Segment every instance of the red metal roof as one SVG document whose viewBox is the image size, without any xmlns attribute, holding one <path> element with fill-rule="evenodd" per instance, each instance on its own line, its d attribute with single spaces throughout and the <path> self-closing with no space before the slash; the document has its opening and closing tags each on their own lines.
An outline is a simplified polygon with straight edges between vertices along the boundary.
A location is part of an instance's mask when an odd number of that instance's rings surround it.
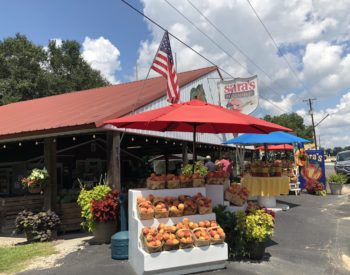
<svg viewBox="0 0 350 275">
<path fill-rule="evenodd" d="M 136 108 L 146 105 L 153 101 L 166 95 L 166 83 L 165 79 L 161 77 L 138 81 L 121 84 L 52 96 L 9 104 L 0 107 L 0 139 L 14 137 L 17 135 L 27 133 L 33 134 L 40 133 L 44 130 L 63 128 L 59 130 L 71 128 L 80 128 L 84 125 L 100 126 L 104 120 L 120 117 L 131 112 L 134 108 L 135 102 L 138 101 Z M 181 73 L 178 74 L 179 83 L 180 87 L 185 85 L 217 69 L 215 66 Z M 137 101 L 138 93 L 139 97 Z"/>
</svg>

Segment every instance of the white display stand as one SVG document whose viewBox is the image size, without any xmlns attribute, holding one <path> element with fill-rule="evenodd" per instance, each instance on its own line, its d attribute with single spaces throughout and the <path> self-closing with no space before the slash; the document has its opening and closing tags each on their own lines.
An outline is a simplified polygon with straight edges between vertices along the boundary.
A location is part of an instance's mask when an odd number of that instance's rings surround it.
<svg viewBox="0 0 350 275">
<path fill-rule="evenodd" d="M 217 206 L 218 205 L 226 205 L 227 207 L 226 209 L 233 213 L 242 210 L 246 210 L 247 206 L 247 203 L 241 206 L 234 206 L 229 204 L 231 203 L 225 200 L 224 199 L 224 191 L 230 186 L 230 182 L 228 181 L 223 185 L 206 185 L 206 196 L 212 199 L 213 207 Z"/>
<path fill-rule="evenodd" d="M 197 215 L 146 220 L 139 220 L 137 212 L 136 203 L 137 197 L 142 196 L 146 197 L 151 194 L 155 196 L 171 196 L 188 195 L 193 196 L 199 192 L 206 196 L 206 187 L 200 187 L 198 188 L 164 189 L 159 190 L 139 189 L 133 189 L 129 190 L 128 210 L 129 216 L 129 261 L 134 270 L 138 274 L 185 274 L 225 268 L 226 262 L 228 258 L 228 248 L 226 243 L 217 245 L 213 245 L 201 247 L 196 247 L 189 249 L 182 249 L 149 254 L 143 250 L 139 236 L 143 227 L 148 226 L 158 226 L 159 223 L 164 223 L 170 225 L 180 222 L 186 217 L 195 222 L 203 220 L 216 220 L 215 213 L 203 215 Z"/>
</svg>

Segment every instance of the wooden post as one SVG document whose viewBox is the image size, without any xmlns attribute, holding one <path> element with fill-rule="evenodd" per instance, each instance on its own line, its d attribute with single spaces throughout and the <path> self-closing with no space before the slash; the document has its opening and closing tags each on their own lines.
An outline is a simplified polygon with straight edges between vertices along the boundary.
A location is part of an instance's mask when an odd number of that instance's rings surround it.
<svg viewBox="0 0 350 275">
<path fill-rule="evenodd" d="M 54 142 L 54 138 L 50 137 L 51 138 L 45 138 L 44 141 L 44 164 L 48 172 L 49 176 L 47 184 L 44 190 L 44 209 L 45 211 L 50 209 L 54 211 L 56 210 L 57 190 L 57 178 L 56 155 L 56 142 Z"/>
<path fill-rule="evenodd" d="M 183 165 L 189 164 L 188 163 L 188 153 L 187 142 L 183 142 L 182 145 L 182 153 Z"/>
<path fill-rule="evenodd" d="M 120 163 L 120 133 L 115 131 L 108 131 L 107 134 L 107 177 L 108 185 L 112 188 L 121 189 L 121 184 Z"/>
</svg>

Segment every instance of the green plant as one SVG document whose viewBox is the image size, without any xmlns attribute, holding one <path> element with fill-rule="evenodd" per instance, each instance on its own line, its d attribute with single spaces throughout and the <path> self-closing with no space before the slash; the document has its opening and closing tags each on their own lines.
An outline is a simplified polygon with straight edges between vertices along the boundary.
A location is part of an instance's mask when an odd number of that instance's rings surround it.
<svg viewBox="0 0 350 275">
<path fill-rule="evenodd" d="M 117 190 L 113 190 L 113 191 L 109 193 L 101 200 L 92 200 L 91 205 L 91 210 L 93 217 L 94 222 L 103 222 L 114 221 L 118 219 L 119 201 L 118 199 L 119 193 Z"/>
<path fill-rule="evenodd" d="M 188 176 L 191 176 L 193 172 L 193 166 L 191 164 L 187 164 L 181 169 L 182 175 Z"/>
<path fill-rule="evenodd" d="M 31 172 L 31 174 L 26 178 L 22 178 L 21 183 L 22 181 L 22 185 L 26 188 L 33 188 L 40 187 L 42 188 L 46 182 L 47 178 L 49 177 L 49 175 L 45 167 L 42 169 L 34 168 Z"/>
<path fill-rule="evenodd" d="M 239 259 L 244 257 L 247 255 L 246 246 L 246 242 L 244 236 L 244 230 L 241 230 L 241 227 L 236 224 L 241 223 L 241 219 L 240 215 L 236 215 L 233 213 L 227 210 L 227 206 L 221 205 L 216 206 L 212 209 L 216 214 L 216 219 L 218 223 L 223 229 L 226 235 L 225 241 L 228 245 L 229 251 L 229 257 L 232 259 Z M 245 216 L 245 214 L 242 210 L 242 214 Z"/>
<path fill-rule="evenodd" d="M 245 218 L 245 233 L 246 239 L 247 241 L 256 242 L 263 242 L 267 239 L 265 238 L 272 236 L 274 231 L 274 223 L 272 215 L 271 215 L 265 212 L 267 211 L 261 210 L 254 210 L 249 213 Z"/>
<path fill-rule="evenodd" d="M 87 228 L 89 232 L 92 232 L 94 228 L 93 214 L 91 210 L 91 204 L 93 200 L 100 200 L 106 196 L 107 194 L 111 192 L 111 188 L 106 185 L 102 184 L 103 185 L 99 185 L 95 186 L 92 190 L 81 189 L 77 202 L 80 207 L 81 207 L 82 211 L 81 213 L 83 220 L 81 225 L 86 228 Z"/>
<path fill-rule="evenodd" d="M 341 184 L 345 184 L 347 181 L 347 176 L 343 174 L 339 173 L 333 173 L 328 176 L 327 181 L 329 183 Z"/>
<path fill-rule="evenodd" d="M 50 240 L 52 237 L 52 231 L 55 230 L 60 223 L 60 219 L 56 213 L 52 211 L 40 212 L 36 214 L 25 210 L 18 213 L 15 223 L 17 232 L 24 232 L 28 235 L 32 236 L 33 241 L 39 241 L 41 242 Z"/>
<path fill-rule="evenodd" d="M 198 176 L 204 177 L 207 175 L 208 171 L 207 166 L 206 168 L 203 162 L 204 161 L 196 161 L 194 165 L 194 172 L 193 170 L 193 166 L 192 164 L 188 164 L 183 167 L 182 170 L 182 174 L 186 176 L 190 176 L 194 173 L 200 175 Z"/>
</svg>

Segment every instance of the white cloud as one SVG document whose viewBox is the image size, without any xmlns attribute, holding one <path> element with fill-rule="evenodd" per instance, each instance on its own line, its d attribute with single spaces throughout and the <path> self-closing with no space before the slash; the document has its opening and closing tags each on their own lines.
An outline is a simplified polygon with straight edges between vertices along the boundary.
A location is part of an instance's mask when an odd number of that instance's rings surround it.
<svg viewBox="0 0 350 275">
<path fill-rule="evenodd" d="M 109 40 L 103 37 L 100 37 L 96 39 L 93 39 L 89 37 L 85 37 L 85 39 L 82 45 L 83 49 L 82 55 L 85 60 L 90 64 L 93 69 L 99 70 L 104 77 L 111 83 L 117 83 L 119 82 L 116 77 L 116 71 L 120 70 L 121 68 L 119 57 L 120 57 L 120 52 L 116 46 L 112 44 Z"/>
<path fill-rule="evenodd" d="M 295 111 L 302 106 L 306 106 L 302 99 L 315 97 L 324 102 L 334 102 L 334 98 L 339 98 L 338 106 L 334 106 L 324 103 L 321 110 L 316 110 L 315 114 L 322 116 L 334 109 L 338 110 L 342 104 L 350 103 L 345 95 L 340 98 L 344 92 L 349 90 L 350 84 L 350 17 L 347 13 L 350 9 L 350 2 L 346 0 L 322 0 L 318 1 L 306 0 L 283 1 L 269 0 L 251 0 L 252 5 L 271 33 L 298 77 L 298 81 L 288 65 L 278 52 L 248 4 L 245 0 L 228 0 L 224 1 L 206 0 L 189 0 L 207 17 L 232 41 L 250 57 L 243 55 L 214 29 L 206 20 L 197 13 L 187 1 L 167 0 L 191 20 L 243 66 L 240 65 L 213 44 L 164 1 L 142 0 L 144 7 L 144 13 L 183 40 L 205 56 L 236 77 L 243 77 L 258 73 L 259 81 L 259 90 L 262 96 L 271 101 L 276 107 L 262 99 L 260 105 L 261 109 L 272 115 L 282 113 L 281 109 L 286 112 Z M 139 49 L 138 68 L 141 77 L 145 75 L 151 63 L 164 31 L 146 21 L 151 37 L 148 41 L 142 41 Z M 178 72 L 211 65 L 175 40 L 171 38 L 172 50 L 176 53 L 178 64 Z M 327 118 L 320 126 L 319 131 L 327 131 L 326 125 L 334 123 L 333 128 L 340 129 L 342 119 L 334 114 L 334 119 Z M 329 138 L 329 144 L 337 145 L 334 138 Z M 249 59 L 254 62 L 265 71 L 260 71 Z M 308 124 L 308 114 L 304 113 L 305 118 Z M 350 137 L 347 142 L 350 146 Z"/>
</svg>

